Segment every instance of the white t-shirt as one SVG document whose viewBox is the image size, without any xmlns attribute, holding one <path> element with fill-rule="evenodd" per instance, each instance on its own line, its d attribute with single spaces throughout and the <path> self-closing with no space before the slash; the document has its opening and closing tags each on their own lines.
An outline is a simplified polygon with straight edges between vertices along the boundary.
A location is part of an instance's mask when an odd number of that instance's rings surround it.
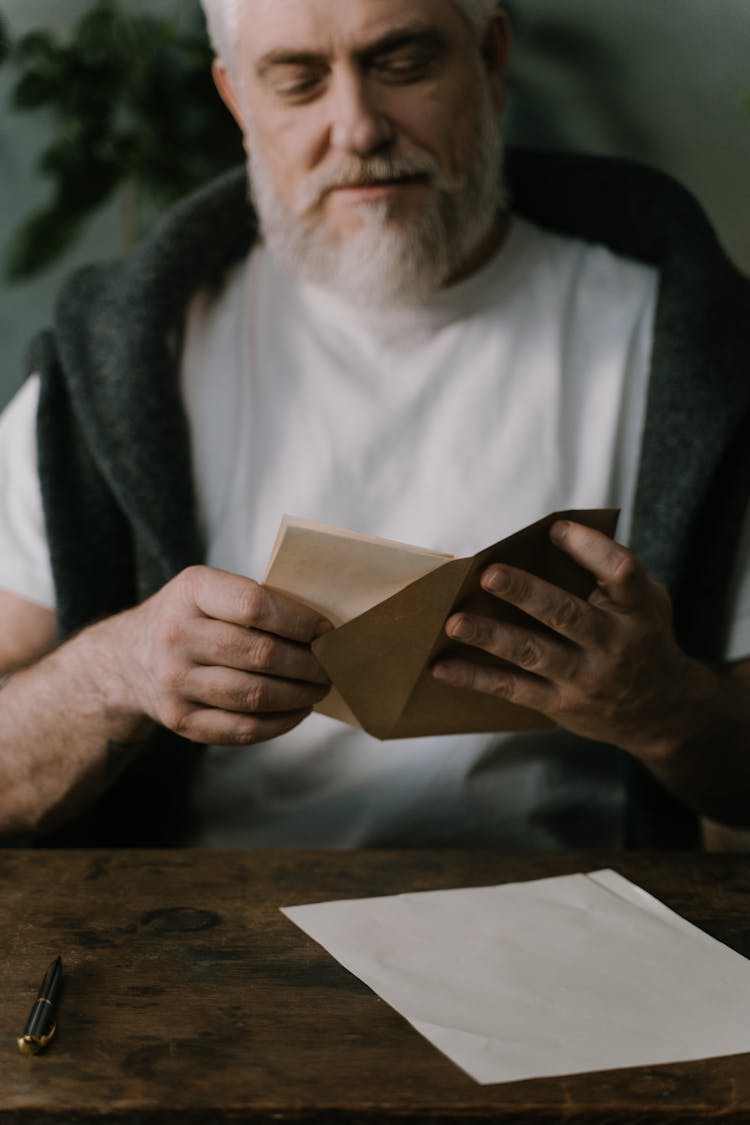
<svg viewBox="0 0 750 1125">
<path fill-rule="evenodd" d="M 477 274 L 420 305 L 374 314 L 291 278 L 261 247 L 231 273 L 218 296 L 202 294 L 191 304 L 181 377 L 191 426 L 200 515 L 212 565 L 261 579 L 283 512 L 459 555 L 470 554 L 557 509 L 620 506 L 623 512 L 617 538 L 627 543 L 642 430 L 656 291 L 655 272 L 598 248 L 558 238 L 516 219 L 503 250 Z M 622 787 L 620 758 L 563 733 L 453 736 L 384 742 L 322 716 L 313 715 L 287 736 L 250 748 L 210 748 L 193 795 L 203 828 L 194 842 L 223 846 L 478 845 L 533 848 L 618 846 L 621 842 Z M 0 420 L 0 586 L 45 605 L 54 605 L 34 454 L 35 381 L 28 382 Z M 750 655 L 750 572 L 738 576 L 728 660 Z"/>
</svg>

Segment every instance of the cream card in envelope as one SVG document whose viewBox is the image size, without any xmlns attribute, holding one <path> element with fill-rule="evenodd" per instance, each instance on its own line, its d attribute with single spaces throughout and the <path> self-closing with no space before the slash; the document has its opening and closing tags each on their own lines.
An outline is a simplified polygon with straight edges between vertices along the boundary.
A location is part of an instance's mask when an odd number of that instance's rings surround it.
<svg viewBox="0 0 750 1125">
<path fill-rule="evenodd" d="M 608 509 L 555 513 L 470 557 L 458 558 L 285 516 L 263 582 L 315 608 L 329 618 L 336 628 L 313 642 L 313 650 L 330 677 L 334 688 L 316 710 L 366 730 L 379 739 L 504 730 L 542 729 L 551 725 L 541 714 L 467 689 L 439 683 L 429 671 L 438 658 L 462 650 L 478 661 L 483 655 L 446 637 L 443 624 L 452 612 L 466 610 L 509 622 L 530 622 L 520 611 L 486 593 L 479 584 L 485 567 L 497 561 L 522 568 L 580 597 L 589 597 L 595 579 L 550 542 L 549 529 L 558 518 L 571 519 L 612 536 L 618 512 Z"/>
</svg>

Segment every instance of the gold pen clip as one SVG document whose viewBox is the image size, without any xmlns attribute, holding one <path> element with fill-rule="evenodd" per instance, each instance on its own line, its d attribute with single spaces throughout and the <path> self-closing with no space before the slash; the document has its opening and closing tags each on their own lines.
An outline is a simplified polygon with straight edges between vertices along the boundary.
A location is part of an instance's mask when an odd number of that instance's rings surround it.
<svg viewBox="0 0 750 1125">
<path fill-rule="evenodd" d="M 19 1051 L 25 1056 L 30 1057 L 35 1055 L 41 1050 L 47 1047 L 54 1037 L 56 1032 L 56 1024 L 54 1024 L 48 1033 L 37 1038 L 33 1037 L 29 1035 L 25 1035 L 17 1040 Z"/>
</svg>

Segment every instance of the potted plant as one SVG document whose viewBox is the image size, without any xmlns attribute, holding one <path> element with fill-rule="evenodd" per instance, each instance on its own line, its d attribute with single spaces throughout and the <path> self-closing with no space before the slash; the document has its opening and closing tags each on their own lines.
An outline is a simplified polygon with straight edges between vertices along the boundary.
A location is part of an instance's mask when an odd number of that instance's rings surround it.
<svg viewBox="0 0 750 1125">
<path fill-rule="evenodd" d="M 64 42 L 46 30 L 34 30 L 13 42 L 0 26 L 0 59 L 17 71 L 11 94 L 13 108 L 24 113 L 46 109 L 54 121 L 54 137 L 39 156 L 39 171 L 51 184 L 50 202 L 27 218 L 10 243 L 5 264 L 7 278 L 17 281 L 37 274 L 70 248 L 88 218 L 110 198 L 118 199 L 122 247 L 127 250 L 138 240 L 150 215 L 242 158 L 239 133 L 219 101 L 210 77 L 211 52 L 197 2 L 181 8 L 179 19 L 130 10 L 118 0 L 95 0 Z"/>
</svg>

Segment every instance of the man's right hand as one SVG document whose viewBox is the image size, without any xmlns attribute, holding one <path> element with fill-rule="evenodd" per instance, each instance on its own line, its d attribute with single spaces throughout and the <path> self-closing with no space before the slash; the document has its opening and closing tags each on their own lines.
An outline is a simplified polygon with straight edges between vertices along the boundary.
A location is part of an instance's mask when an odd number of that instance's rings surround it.
<svg viewBox="0 0 750 1125">
<path fill-rule="evenodd" d="M 328 677 L 311 652 L 311 641 L 332 627 L 318 612 L 250 579 L 203 566 L 187 568 L 145 602 L 121 615 L 117 624 L 125 642 L 120 653 L 120 667 L 131 707 L 189 740 L 224 745 L 245 745 L 273 739 L 297 726 L 330 689 Z"/>
<path fill-rule="evenodd" d="M 319 613 L 249 579 L 204 567 L 186 569 L 143 604 L 95 623 L 55 648 L 55 614 L 0 590 L 0 673 L 13 672 L 7 684 L 0 680 L 0 835 L 17 838 L 55 828 L 95 799 L 145 746 L 155 721 L 191 740 L 226 745 L 244 745 L 273 738 L 295 727 L 329 688 L 327 677 L 312 654 L 309 643 L 329 626 Z"/>
</svg>

